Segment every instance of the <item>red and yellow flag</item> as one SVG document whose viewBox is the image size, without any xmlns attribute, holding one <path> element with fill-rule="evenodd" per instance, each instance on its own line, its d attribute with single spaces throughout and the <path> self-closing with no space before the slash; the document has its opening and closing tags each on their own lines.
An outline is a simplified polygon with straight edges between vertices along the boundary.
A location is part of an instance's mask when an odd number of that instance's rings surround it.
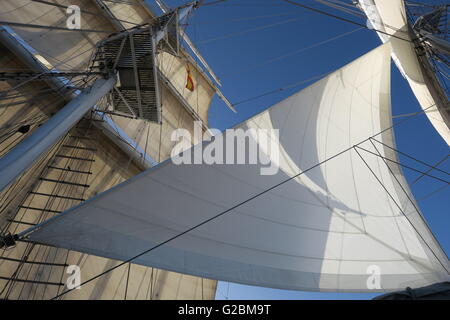
<svg viewBox="0 0 450 320">
<path fill-rule="evenodd" d="M 186 65 L 187 77 L 186 87 L 189 91 L 193 92 L 195 88 L 194 81 L 193 81 L 191 72 L 190 67 L 187 63 Z"/>
</svg>

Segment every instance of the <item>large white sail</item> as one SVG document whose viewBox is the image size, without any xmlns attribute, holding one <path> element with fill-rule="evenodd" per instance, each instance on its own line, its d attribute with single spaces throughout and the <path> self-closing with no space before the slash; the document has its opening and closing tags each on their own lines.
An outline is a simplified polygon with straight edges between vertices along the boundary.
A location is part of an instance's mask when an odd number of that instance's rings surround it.
<svg viewBox="0 0 450 320">
<path fill-rule="evenodd" d="M 385 44 L 298 93 L 239 125 L 241 129 L 279 129 L 279 172 L 274 175 L 260 175 L 261 165 L 176 165 L 170 160 L 135 177 L 44 224 L 28 235 L 30 240 L 109 258 L 126 260 L 172 238 L 169 242 L 135 259 L 134 263 L 210 278 L 255 285 L 298 290 L 381 291 L 424 285 L 448 279 L 449 262 L 422 217 L 399 167 L 377 155 L 397 161 L 395 154 L 380 143 L 395 147 L 391 125 L 390 86 L 390 44 Z M 369 285 L 372 270 L 380 272 L 380 286 Z M 185 152 L 197 152 L 202 145 L 197 145 Z"/>
<path fill-rule="evenodd" d="M 361 7 L 368 17 L 371 23 L 383 42 L 391 41 L 393 49 L 392 56 L 396 64 L 403 75 L 406 78 L 420 105 L 427 115 L 429 120 L 440 135 L 450 146 L 450 113 L 447 99 L 440 91 L 439 85 L 434 77 L 427 68 L 427 64 L 426 60 L 419 60 L 414 47 L 413 39 L 410 32 L 404 2 L 403 0 L 359 0 Z"/>
</svg>

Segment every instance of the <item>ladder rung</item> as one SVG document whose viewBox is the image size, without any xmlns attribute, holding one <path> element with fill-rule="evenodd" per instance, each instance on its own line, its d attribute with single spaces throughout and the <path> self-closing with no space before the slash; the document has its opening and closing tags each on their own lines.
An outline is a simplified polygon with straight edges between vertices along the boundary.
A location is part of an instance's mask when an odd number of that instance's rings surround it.
<svg viewBox="0 0 450 320">
<path fill-rule="evenodd" d="M 52 166 L 48 166 L 48 168 L 55 169 L 55 170 L 59 170 L 71 172 L 83 174 L 92 174 L 92 172 L 88 171 L 75 170 L 71 169 L 64 168 Z"/>
<path fill-rule="evenodd" d="M 25 222 L 11 219 L 7 219 L 8 222 L 22 224 L 31 226 L 35 226 L 37 224 L 33 223 Z"/>
<path fill-rule="evenodd" d="M 86 184 L 74 183 L 76 182 L 71 182 L 60 180 L 51 179 L 45 178 L 39 178 L 39 180 L 51 182 L 66 184 L 71 185 L 79 186 L 87 188 L 90 186 Z"/>
<path fill-rule="evenodd" d="M 83 150 L 96 151 L 97 151 L 97 149 L 88 147 L 84 147 L 71 145 L 63 145 L 62 147 L 77 149 Z"/>
<path fill-rule="evenodd" d="M 38 281 L 25 279 L 15 279 L 2 276 L 0 276 L 0 279 L 13 281 L 14 282 L 20 282 L 37 284 L 61 286 L 63 286 L 66 284 L 62 283 L 42 281 Z"/>
<path fill-rule="evenodd" d="M 57 213 L 61 213 L 62 211 L 53 210 L 49 209 L 33 207 L 27 206 L 19 205 L 19 208 L 27 209 L 32 210 L 46 212 Z"/>
<path fill-rule="evenodd" d="M 55 245 L 39 243 L 39 242 L 34 241 L 26 239 L 19 239 L 15 241 L 18 242 L 27 243 L 31 244 L 43 246 L 50 247 L 52 247 L 60 249 L 60 247 L 56 247 Z"/>
<path fill-rule="evenodd" d="M 55 157 L 71 159 L 76 160 L 84 161 L 95 162 L 95 161 L 96 160 L 92 159 L 77 157 L 69 156 L 57 154 L 56 156 L 55 154 Z"/>
<path fill-rule="evenodd" d="M 90 140 L 95 140 L 94 138 L 82 136 L 74 136 L 72 135 L 69 137 L 77 139 Z"/>
<path fill-rule="evenodd" d="M 72 197 L 60 195 L 54 194 L 49 194 L 37 192 L 32 191 L 28 193 L 38 195 L 44 196 L 53 197 L 59 198 L 72 200 L 85 201 L 85 199 L 81 198 Z"/>
<path fill-rule="evenodd" d="M 33 264 L 43 265 L 56 266 L 66 267 L 69 266 L 68 264 L 56 263 L 47 262 L 31 261 L 17 259 L 6 257 L 0 257 L 0 260 L 4 260 L 9 261 L 22 263 Z"/>
</svg>

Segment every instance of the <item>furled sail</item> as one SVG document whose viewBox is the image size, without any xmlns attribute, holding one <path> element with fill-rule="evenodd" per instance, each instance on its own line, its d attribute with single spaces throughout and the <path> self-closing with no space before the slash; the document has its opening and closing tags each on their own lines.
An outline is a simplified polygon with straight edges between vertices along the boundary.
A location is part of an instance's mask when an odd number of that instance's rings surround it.
<svg viewBox="0 0 450 320">
<path fill-rule="evenodd" d="M 395 147 L 392 130 L 390 98 L 390 60 L 391 48 L 389 43 L 376 49 L 314 84 L 239 125 L 236 129 L 279 129 L 279 159 L 272 157 L 279 169 L 275 175 L 261 175 L 264 164 L 175 164 L 169 160 L 111 189 L 43 224 L 28 234 L 29 240 L 109 258 L 127 260 L 160 244 L 164 244 L 135 259 L 134 263 L 215 279 L 255 285 L 297 290 L 381 291 L 420 286 L 448 279 L 450 264 L 422 217 L 399 167 L 385 158 L 397 161 L 395 153 L 384 145 Z M 219 140 L 232 141 L 232 131 L 226 131 L 209 144 L 197 145 L 181 154 L 176 159 L 191 153 L 196 154 Z M 380 283 L 374 287 L 370 281 L 373 270 L 378 271 Z"/>
<path fill-rule="evenodd" d="M 392 56 L 396 64 L 403 75 L 407 80 L 422 108 L 426 113 L 433 126 L 446 142 L 450 146 L 450 115 L 449 104 L 446 96 L 436 79 L 425 57 L 422 57 L 417 54 L 414 46 L 412 33 L 409 27 L 404 2 L 403 0 L 359 0 L 361 7 L 368 17 L 371 23 L 383 42 L 391 41 L 393 49 Z"/>
</svg>

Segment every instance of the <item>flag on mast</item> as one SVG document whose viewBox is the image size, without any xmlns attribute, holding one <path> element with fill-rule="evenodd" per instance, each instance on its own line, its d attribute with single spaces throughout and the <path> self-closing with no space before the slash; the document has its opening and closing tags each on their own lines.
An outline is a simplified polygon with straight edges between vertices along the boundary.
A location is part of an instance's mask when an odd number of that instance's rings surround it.
<svg viewBox="0 0 450 320">
<path fill-rule="evenodd" d="M 186 64 L 187 78 L 186 87 L 189 91 L 193 92 L 195 88 L 194 82 L 192 76 L 189 64 Z"/>
</svg>

